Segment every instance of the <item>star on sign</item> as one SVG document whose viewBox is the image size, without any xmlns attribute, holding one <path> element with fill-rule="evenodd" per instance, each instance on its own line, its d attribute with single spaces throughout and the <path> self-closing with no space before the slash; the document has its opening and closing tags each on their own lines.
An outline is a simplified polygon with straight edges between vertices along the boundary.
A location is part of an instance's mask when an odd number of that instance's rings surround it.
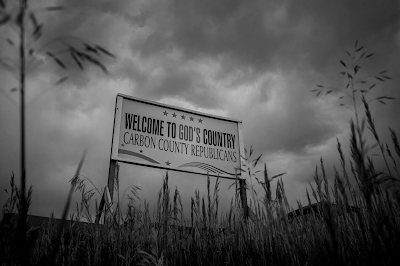
<svg viewBox="0 0 400 266">
<path fill-rule="evenodd" d="M 175 118 L 176 118 L 177 114 L 175 112 L 171 115 Z"/>
<path fill-rule="evenodd" d="M 140 153 L 144 152 L 142 151 L 144 150 L 140 150 Z"/>
<path fill-rule="evenodd" d="M 165 162 L 167 166 L 170 166 L 171 163 L 168 161 L 166 162 Z"/>
<path fill-rule="evenodd" d="M 169 113 L 165 111 L 163 112 L 164 116 L 167 116 L 168 114 Z"/>
<path fill-rule="evenodd" d="M 181 119 L 185 120 L 185 116 L 183 115 L 181 115 Z"/>
<path fill-rule="evenodd" d="M 200 118 L 198 120 L 199 123 L 202 123 L 203 120 Z"/>
<path fill-rule="evenodd" d="M 190 121 L 193 121 L 195 119 L 192 117 L 190 117 Z"/>
</svg>

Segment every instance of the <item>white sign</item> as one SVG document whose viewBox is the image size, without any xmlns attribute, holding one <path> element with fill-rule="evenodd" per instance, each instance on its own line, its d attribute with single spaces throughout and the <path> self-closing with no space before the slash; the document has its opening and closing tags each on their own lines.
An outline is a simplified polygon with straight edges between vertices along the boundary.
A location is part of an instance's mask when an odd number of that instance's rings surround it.
<svg viewBox="0 0 400 266">
<path fill-rule="evenodd" d="M 166 169 L 225 177 L 232 177 L 236 174 L 240 177 L 241 156 L 243 152 L 243 144 L 241 132 L 241 121 L 211 115 L 176 107 L 118 94 L 116 104 L 111 159 L 118 161 Z"/>
</svg>

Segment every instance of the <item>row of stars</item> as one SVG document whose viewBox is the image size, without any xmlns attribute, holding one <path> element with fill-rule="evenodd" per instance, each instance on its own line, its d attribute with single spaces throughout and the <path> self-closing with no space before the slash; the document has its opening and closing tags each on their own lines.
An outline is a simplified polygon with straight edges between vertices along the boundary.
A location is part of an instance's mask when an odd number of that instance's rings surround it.
<svg viewBox="0 0 400 266">
<path fill-rule="evenodd" d="M 172 115 L 173 118 L 176 118 L 178 115 L 174 112 Z M 196 120 L 198 120 L 198 123 L 202 123 L 204 121 L 200 118 Z M 165 111 L 163 112 L 164 116 L 168 116 L 168 113 L 169 112 Z M 181 119 L 185 120 L 186 116 L 185 115 L 181 115 Z M 192 116 L 188 118 L 191 120 L 189 121 L 193 121 L 195 120 Z"/>
</svg>

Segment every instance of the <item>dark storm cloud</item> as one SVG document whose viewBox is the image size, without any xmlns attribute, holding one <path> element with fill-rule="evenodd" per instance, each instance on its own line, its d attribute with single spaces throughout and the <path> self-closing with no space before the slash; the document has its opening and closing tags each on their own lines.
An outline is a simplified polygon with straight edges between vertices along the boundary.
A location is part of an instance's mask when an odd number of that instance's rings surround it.
<svg viewBox="0 0 400 266">
<path fill-rule="evenodd" d="M 363 3 L 338 1 L 326 3 L 319 1 L 303 3 L 293 1 L 273 3 L 263 1 L 169 1 L 160 3 L 149 1 L 142 2 L 136 1 L 65 1 L 66 11 L 60 19 L 56 14 L 51 16 L 56 25 L 51 27 L 49 36 L 57 36 L 61 31 L 63 35 L 76 35 L 99 42 L 109 48 L 119 48 L 117 44 L 121 38 L 121 34 L 133 35 L 130 41 L 133 54 L 139 53 L 143 61 L 161 57 L 175 49 L 183 55 L 174 65 L 183 64 L 189 60 L 198 60 L 204 58 L 218 59 L 222 67 L 218 70 L 221 79 L 240 69 L 247 73 L 241 80 L 257 78 L 261 74 L 277 66 L 292 68 L 302 72 L 301 66 L 305 63 L 317 72 L 329 75 L 333 67 L 338 64 L 338 56 L 343 55 L 345 50 L 352 46 L 356 38 L 373 45 L 375 39 L 382 40 L 386 46 L 381 48 L 391 50 L 396 47 L 396 32 L 398 25 L 399 4 L 395 1 L 388 1 L 384 3 L 369 1 Z M 119 31 L 112 27 L 113 21 L 112 17 L 120 17 L 134 27 L 145 28 L 146 34 L 138 37 L 130 32 Z M 182 83 L 187 85 L 190 91 L 196 75 L 186 78 L 175 78 L 177 86 L 169 86 L 173 96 Z M 131 80 L 147 81 L 140 74 L 130 76 Z M 81 81 L 83 86 L 87 81 L 82 74 Z M 157 85 L 139 83 L 143 87 Z M 367 47 L 372 50 L 378 44 Z M 169 71 L 175 77 L 180 74 Z M 163 92 L 169 94 L 168 86 Z M 384 56 L 381 61 L 387 61 Z"/>
<path fill-rule="evenodd" d="M 373 1 L 361 2 L 328 2 L 314 1 L 310 3 L 291 2 L 281 2 L 277 4 L 271 4 L 261 1 L 236 2 L 227 4 L 222 1 L 175 1 L 164 5 L 153 13 L 147 13 L 146 20 L 151 27 L 151 32 L 148 37 L 133 43 L 133 53 L 139 52 L 143 59 L 155 57 L 175 49 L 183 53 L 182 63 L 188 60 L 201 60 L 205 58 L 217 59 L 221 67 L 218 70 L 216 80 L 232 79 L 239 71 L 242 75 L 230 84 L 232 89 L 248 80 L 248 85 L 265 73 L 278 67 L 284 69 L 282 74 L 286 75 L 293 71 L 298 72 L 299 83 L 310 71 L 318 74 L 319 79 L 314 79 L 314 83 L 303 84 L 310 90 L 318 84 L 337 86 L 337 73 L 341 71 L 339 61 L 345 54 L 346 49 L 351 51 L 356 39 L 366 44 L 368 50 L 378 54 L 362 67 L 362 71 L 369 73 L 382 70 L 375 67 L 389 68 L 396 77 L 399 73 L 397 61 L 398 55 L 393 52 L 398 50 L 398 38 L 395 33 L 399 28 L 399 4 L 395 0 L 383 3 Z M 263 96 L 256 100 L 267 100 L 266 93 L 272 87 L 268 85 L 262 89 Z M 301 116 L 303 108 L 290 111 Z M 289 115 L 284 124 L 293 124 Z M 169 94 L 168 87 L 164 87 L 163 94 Z M 291 89 L 295 90 L 299 87 L 294 82 Z M 299 106 L 288 103 L 287 108 Z M 313 116 L 305 111 L 303 117 Z M 176 80 L 178 88 L 182 80 Z M 194 101 L 201 102 L 201 98 L 197 97 Z M 157 18 L 162 11 L 162 19 Z M 195 90 L 190 85 L 188 91 Z M 378 55 L 379 50 L 386 52 Z M 306 87 L 302 92 L 308 92 Z M 192 85 L 195 82 L 186 82 Z"/>
<path fill-rule="evenodd" d="M 176 47 L 182 51 L 187 58 L 200 58 L 204 56 L 221 56 L 228 61 L 233 60 L 239 63 L 238 68 L 257 65 L 263 65 L 271 59 L 274 49 L 268 49 L 268 47 L 276 47 L 281 39 L 268 36 L 263 24 L 264 12 L 261 3 L 237 1 L 227 3 L 224 1 L 176 1 L 170 3 L 166 8 L 168 18 L 165 22 L 155 19 L 155 23 L 159 22 L 153 32 L 146 40 L 140 51 L 143 56 L 149 56 L 168 46 L 171 47 Z M 157 45 L 153 44 L 157 41 Z"/>
<path fill-rule="evenodd" d="M 148 56 L 150 50 L 157 52 L 160 46 L 151 45 L 154 41 L 153 36 L 166 36 L 158 39 L 164 43 L 169 43 L 182 49 L 188 57 L 226 55 L 227 60 L 234 60 L 238 63 L 238 67 L 253 67 L 265 71 L 268 66 L 283 62 L 289 64 L 296 63 L 304 55 L 308 56 L 308 61 L 317 68 L 329 62 L 332 56 L 336 57 L 339 52 L 356 39 L 372 42 L 376 38 L 386 42 L 393 43 L 398 26 L 399 3 L 395 1 L 386 1 L 382 3 L 377 1 L 355 2 L 347 2 L 339 1 L 329 2 L 315 1 L 304 3 L 297 1 L 288 1 L 277 4 L 270 4 L 265 1 L 240 1 L 227 4 L 223 1 L 176 1 L 167 7 L 170 14 L 169 21 L 159 27 L 146 41 L 145 50 Z"/>
<path fill-rule="evenodd" d="M 357 38 L 363 42 L 379 44 L 382 41 L 393 48 L 395 34 L 398 29 L 399 13 L 400 9 L 398 1 L 387 1 L 383 2 L 377 1 L 331 1 L 327 2 L 317 1 L 310 1 L 303 4 L 297 1 L 292 1 L 287 6 L 288 18 L 293 21 L 308 19 L 310 24 L 312 24 L 312 30 L 309 35 L 310 39 L 302 43 L 298 50 L 308 53 L 310 60 L 316 69 L 324 69 L 329 66 L 331 57 L 336 57 L 338 53 L 344 52 L 343 49 L 348 49 Z"/>
<path fill-rule="evenodd" d="M 214 107 L 219 104 L 219 99 L 215 97 L 215 86 L 206 83 L 203 75 L 195 68 L 188 63 L 180 60 L 159 56 L 155 61 L 144 67 L 145 63 L 135 62 L 130 59 L 125 59 L 115 68 L 113 77 L 124 78 L 132 80 L 137 96 L 156 100 L 160 100 L 165 97 L 178 97 L 193 103 L 197 107 Z"/>
<path fill-rule="evenodd" d="M 119 45 L 125 41 L 124 37 L 121 33 L 126 23 L 135 24 L 134 20 L 139 11 L 134 2 L 130 1 L 85 1 L 75 1 L 60 1 L 58 4 L 51 1 L 32 2 L 31 8 L 36 11 L 36 16 L 39 23 L 43 24 L 43 36 L 38 40 L 33 41 L 30 35 L 28 35 L 30 48 L 34 50 L 33 56 L 29 56 L 28 61 L 34 57 L 39 58 L 39 64 L 35 64 L 31 74 L 33 76 L 44 71 L 52 73 L 61 77 L 68 73 L 69 78 L 68 83 L 82 89 L 89 83 L 92 76 L 87 74 L 88 70 L 96 69 L 94 73 L 98 75 L 103 75 L 101 69 L 93 64 L 87 62 L 83 62 L 84 71 L 82 71 L 69 54 L 68 47 L 71 46 L 83 51 L 85 50 L 85 43 L 91 45 L 99 45 L 113 53 L 117 54 L 121 47 Z M 101 53 L 99 60 L 111 70 L 117 60 Z M 48 51 L 56 55 L 63 62 L 67 69 L 66 70 L 57 65 L 52 59 L 44 54 Z M 63 11 L 44 12 L 40 10 L 47 6 L 56 6 L 63 6 Z M 33 31 L 32 27 L 28 27 L 28 33 Z M 27 23 L 31 23 L 28 19 Z"/>
</svg>

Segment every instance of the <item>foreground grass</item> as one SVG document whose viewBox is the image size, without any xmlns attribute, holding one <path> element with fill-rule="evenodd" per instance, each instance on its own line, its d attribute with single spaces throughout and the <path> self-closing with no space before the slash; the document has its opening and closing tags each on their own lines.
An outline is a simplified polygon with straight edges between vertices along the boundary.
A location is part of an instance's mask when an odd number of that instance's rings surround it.
<svg viewBox="0 0 400 266">
<path fill-rule="evenodd" d="M 74 230 L 69 229 L 62 233 L 60 247 L 55 258 L 55 265 L 253 265 L 396 265 L 400 259 L 398 251 L 400 247 L 400 209 L 398 204 L 388 191 L 377 185 L 376 191 L 370 194 L 371 209 L 362 194 L 356 195 L 354 188 L 337 174 L 334 188 L 330 196 L 325 175 L 317 172 L 315 176 L 317 187 L 312 193 L 318 202 L 324 202 L 318 211 L 310 215 L 298 217 L 289 221 L 286 214 L 291 210 L 286 201 L 282 181 L 278 181 L 277 198 L 252 207 L 253 215 L 252 219 L 244 219 L 238 198 L 232 201 L 231 210 L 223 217 L 218 217 L 218 179 L 215 185 L 215 194 L 202 197 L 197 192 L 192 199 L 191 220 L 184 223 L 184 216 L 178 190 L 171 198 L 167 175 L 160 191 L 156 214 L 150 217 L 148 204 L 143 210 L 139 210 L 130 205 L 122 226 L 115 223 L 116 217 L 110 217 L 106 224 L 96 227 L 86 227 Z M 48 226 L 28 233 L 28 243 L 31 247 L 29 262 L 32 266 L 49 264 L 48 260 L 56 241 L 57 229 L 51 222 Z M 18 261 L 17 226 L 11 225 L 1 227 L 1 255 L 3 261 Z M 352 200 L 357 207 L 356 211 L 350 212 L 345 209 Z M 191 226 L 193 230 L 185 230 L 180 226 Z M 213 229 L 224 228 L 224 230 L 209 230 Z"/>
</svg>

